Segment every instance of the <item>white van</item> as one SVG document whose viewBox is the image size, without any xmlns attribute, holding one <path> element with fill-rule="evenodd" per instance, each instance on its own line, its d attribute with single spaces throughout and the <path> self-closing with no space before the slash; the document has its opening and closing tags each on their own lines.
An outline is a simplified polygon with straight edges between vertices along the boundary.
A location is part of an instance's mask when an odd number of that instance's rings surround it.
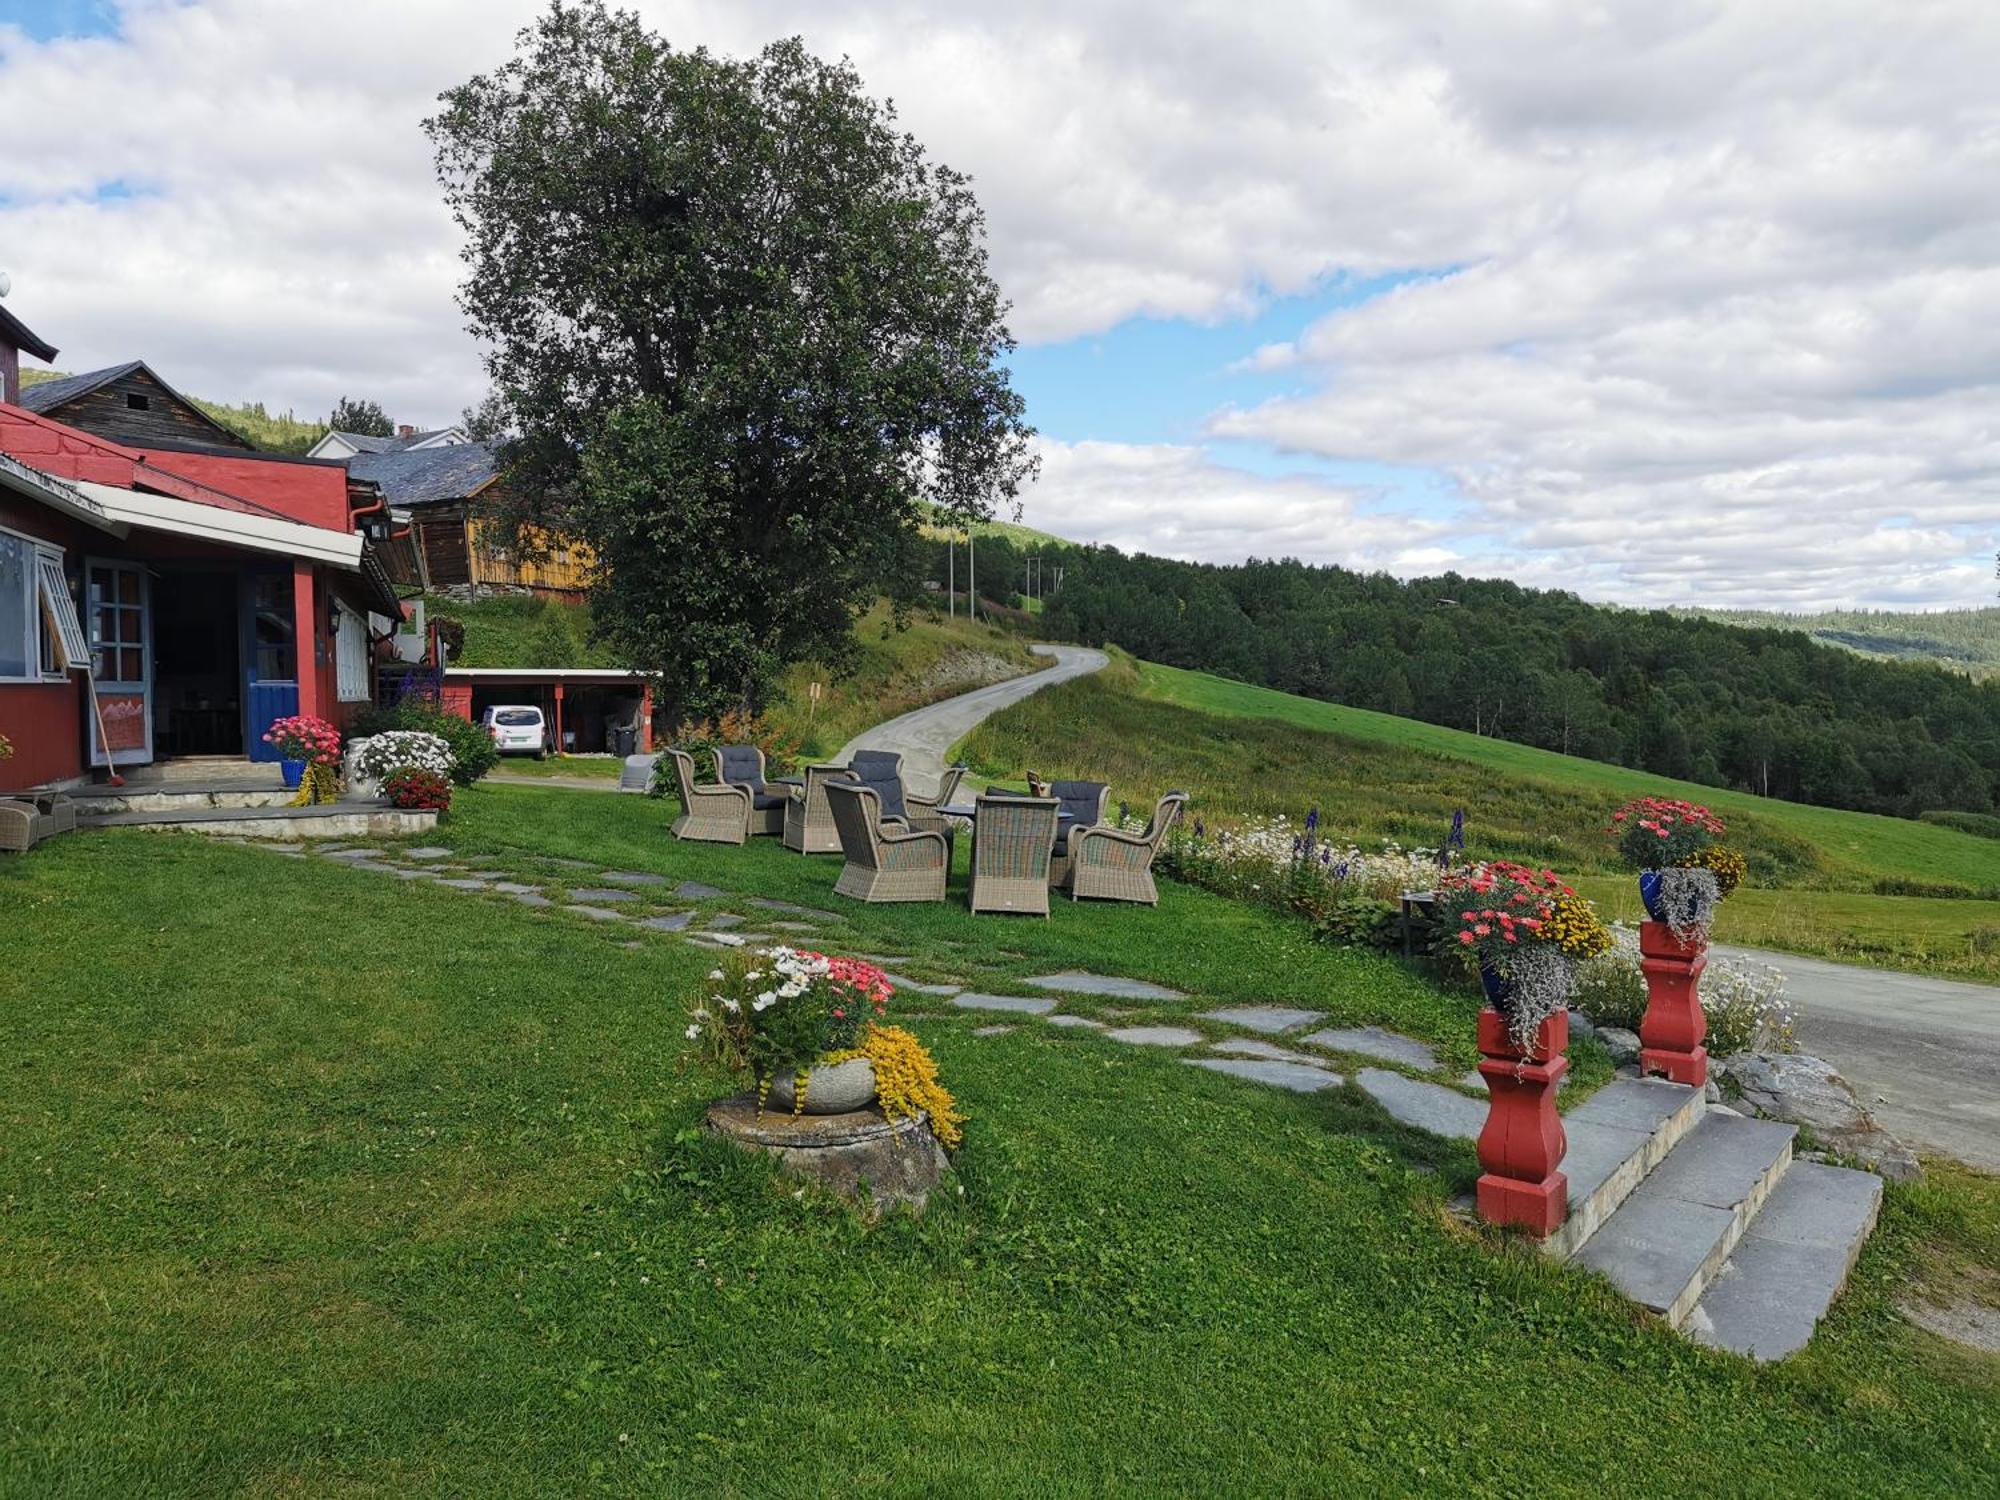
<svg viewBox="0 0 2000 1500">
<path fill-rule="evenodd" d="M 501 753 L 531 753 L 538 759 L 545 758 L 554 748 L 551 732 L 541 708 L 525 705 L 500 705 L 486 708 L 482 721 Z"/>
</svg>

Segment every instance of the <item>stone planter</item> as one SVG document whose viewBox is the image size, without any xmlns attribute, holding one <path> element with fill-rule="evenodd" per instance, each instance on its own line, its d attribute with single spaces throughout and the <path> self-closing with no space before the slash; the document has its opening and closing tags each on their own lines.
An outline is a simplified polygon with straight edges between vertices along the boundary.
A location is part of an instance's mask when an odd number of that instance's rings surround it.
<svg viewBox="0 0 2000 1500">
<path fill-rule="evenodd" d="M 1568 1014 L 1560 1011 L 1543 1022 L 1527 1050 L 1515 1045 L 1506 1015 L 1489 1005 L 1478 1015 L 1479 1072 L 1489 1088 L 1489 1115 L 1476 1144 L 1482 1172 L 1476 1186 L 1476 1204 L 1482 1219 L 1545 1237 L 1559 1229 L 1567 1216 L 1567 1177 L 1559 1168 L 1567 1148 L 1566 1132 L 1556 1108 L 1556 1092 L 1567 1071 Z"/>
<path fill-rule="evenodd" d="M 746 1149 L 766 1152 L 787 1174 L 819 1183 L 859 1204 L 870 1217 L 896 1206 L 922 1209 L 950 1163 L 931 1132 L 925 1115 L 891 1121 L 874 1107 L 843 1114 L 790 1116 L 758 1111 L 754 1096 L 742 1096 L 712 1105 L 707 1115 L 707 1127 Z"/>
<path fill-rule="evenodd" d="M 864 1056 L 833 1065 L 817 1064 L 808 1073 L 802 1113 L 813 1115 L 843 1114 L 863 1109 L 874 1103 L 876 1086 L 872 1062 Z M 766 1102 L 767 1110 L 787 1114 L 795 1113 L 795 1080 L 790 1074 L 772 1079 Z"/>
<path fill-rule="evenodd" d="M 1642 1072 L 1699 1088 L 1706 1084 L 1708 1057 L 1703 1042 L 1707 1026 L 1698 993 L 1699 978 L 1706 964 L 1706 940 L 1681 941 L 1664 922 L 1648 921 L 1640 924 L 1641 967 L 1648 990 L 1648 1006 L 1640 1027 L 1640 1065 Z"/>
</svg>

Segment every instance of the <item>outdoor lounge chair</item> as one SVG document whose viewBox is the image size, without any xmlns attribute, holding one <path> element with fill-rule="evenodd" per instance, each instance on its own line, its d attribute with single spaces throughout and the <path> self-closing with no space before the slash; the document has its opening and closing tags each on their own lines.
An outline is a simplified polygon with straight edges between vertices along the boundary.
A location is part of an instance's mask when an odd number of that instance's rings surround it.
<svg viewBox="0 0 2000 1500">
<path fill-rule="evenodd" d="M 1048 883 L 1060 804 L 1053 798 L 981 795 L 977 800 L 970 894 L 971 910 L 1049 914 Z"/>
<path fill-rule="evenodd" d="M 769 785 L 765 778 L 765 758 L 761 749 L 754 745 L 725 745 L 715 750 L 718 783 L 741 787 L 749 791 L 752 799 L 751 831 L 753 835 L 781 835 L 784 829 L 786 808 L 789 799 L 784 788 Z"/>
<path fill-rule="evenodd" d="M 908 811 L 901 775 L 901 755 L 895 752 L 863 750 L 854 753 L 848 766 L 849 779 L 875 791 L 880 805 L 880 816 L 886 821 L 902 824 L 908 823 Z"/>
<path fill-rule="evenodd" d="M 802 784 L 791 786 L 784 812 L 782 840 L 785 847 L 801 853 L 818 854 L 839 852 L 841 847 L 839 834 L 824 790 L 829 780 L 846 779 L 849 774 L 844 766 L 814 765 L 805 768 Z"/>
<path fill-rule="evenodd" d="M 1109 791 L 1109 784 L 1091 781 L 1059 780 L 1048 784 L 1047 794 L 1058 801 L 1061 809 L 1058 830 L 1052 854 L 1050 885 L 1064 885 L 1070 866 L 1070 850 L 1074 833 L 1084 827 L 1103 823 Z"/>
<path fill-rule="evenodd" d="M 910 830 L 883 818 L 879 797 L 872 787 L 852 781 L 828 780 L 825 789 L 846 862 L 834 889 L 841 895 L 872 903 L 944 901 L 950 856 L 950 844 L 940 832 Z"/>
<path fill-rule="evenodd" d="M 1136 834 L 1108 826 L 1079 827 L 1072 832 L 1069 851 L 1070 862 L 1066 886 L 1073 900 L 1092 898 L 1157 905 L 1158 894 L 1150 867 L 1161 842 L 1180 816 L 1187 800 L 1185 792 L 1171 791 L 1162 796 L 1145 831 Z"/>
<path fill-rule="evenodd" d="M 671 749 L 665 752 L 671 759 L 684 812 L 670 827 L 674 836 L 684 840 L 744 844 L 749 836 L 752 812 L 751 793 L 745 788 L 723 784 L 697 785 L 693 757 L 685 750 Z"/>
<path fill-rule="evenodd" d="M 0 800 L 0 852 L 25 852 L 52 832 L 51 822 L 29 801 L 10 798 Z"/>
<path fill-rule="evenodd" d="M 952 820 L 943 817 L 937 810 L 951 801 L 968 769 L 963 763 L 950 766 L 941 777 L 934 793 L 928 797 L 914 793 L 905 793 L 907 820 L 911 827 L 929 829 L 946 833 L 948 837 L 954 832 Z"/>
</svg>

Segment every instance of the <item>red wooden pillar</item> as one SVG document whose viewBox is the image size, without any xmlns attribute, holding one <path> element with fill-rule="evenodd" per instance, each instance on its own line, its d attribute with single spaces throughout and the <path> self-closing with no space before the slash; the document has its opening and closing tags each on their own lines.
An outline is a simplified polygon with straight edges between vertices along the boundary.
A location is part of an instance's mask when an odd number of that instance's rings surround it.
<svg viewBox="0 0 2000 1500">
<path fill-rule="evenodd" d="M 1489 1005 L 1478 1016 L 1479 1071 L 1489 1087 L 1490 1113 L 1476 1145 L 1483 1172 L 1476 1185 L 1476 1206 L 1482 1219 L 1545 1237 L 1559 1229 L 1567 1216 L 1567 1177 L 1559 1168 L 1567 1147 L 1566 1133 L 1556 1106 L 1557 1089 L 1567 1069 L 1568 1014 L 1561 1011 L 1544 1022 L 1529 1053 L 1514 1045 L 1506 1017 Z"/>
<path fill-rule="evenodd" d="M 560 755 L 565 753 L 565 742 L 563 732 L 563 707 L 565 695 L 565 688 L 563 682 L 557 681 L 553 687 L 554 709 L 554 753 Z"/>
<path fill-rule="evenodd" d="M 1706 964 L 1706 940 L 1680 941 L 1665 922 L 1647 921 L 1640 923 L 1641 966 L 1648 989 L 1648 1006 L 1640 1027 L 1640 1068 L 1647 1075 L 1662 1075 L 1675 1082 L 1701 1088 L 1707 1081 L 1706 1023 L 1698 992 L 1699 978 Z"/>
<path fill-rule="evenodd" d="M 649 681 L 643 688 L 638 738 L 639 748 L 642 753 L 651 753 L 654 748 L 653 723 L 653 702 L 652 687 Z"/>
<path fill-rule="evenodd" d="M 313 564 L 303 559 L 294 559 L 294 639 L 299 709 L 300 714 L 321 715 L 318 654 L 319 636 L 315 605 L 316 599 Z"/>
<path fill-rule="evenodd" d="M 469 722 L 473 721 L 472 704 L 472 685 L 468 682 L 447 682 L 442 684 L 440 706 L 442 711 L 461 718 Z"/>
</svg>

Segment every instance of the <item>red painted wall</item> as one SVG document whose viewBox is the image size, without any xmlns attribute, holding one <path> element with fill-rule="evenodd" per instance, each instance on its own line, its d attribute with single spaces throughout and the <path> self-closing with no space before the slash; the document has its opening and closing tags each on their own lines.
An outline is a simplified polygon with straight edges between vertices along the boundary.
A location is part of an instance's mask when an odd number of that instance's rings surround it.
<svg viewBox="0 0 2000 1500">
<path fill-rule="evenodd" d="M 0 684 L 0 733 L 12 743 L 13 755 L 0 763 L 0 793 L 76 777 L 82 772 L 82 682 L 73 675 L 68 681 Z M 66 548 L 72 560 L 82 548 L 86 529 L 38 503 L 9 494 L 0 494 L 0 527 Z"/>
<path fill-rule="evenodd" d="M 291 519 L 344 532 L 350 531 L 346 469 L 340 466 L 281 462 L 241 453 L 198 454 L 179 451 L 139 449 L 150 464 L 237 496 L 254 501 Z"/>
</svg>

